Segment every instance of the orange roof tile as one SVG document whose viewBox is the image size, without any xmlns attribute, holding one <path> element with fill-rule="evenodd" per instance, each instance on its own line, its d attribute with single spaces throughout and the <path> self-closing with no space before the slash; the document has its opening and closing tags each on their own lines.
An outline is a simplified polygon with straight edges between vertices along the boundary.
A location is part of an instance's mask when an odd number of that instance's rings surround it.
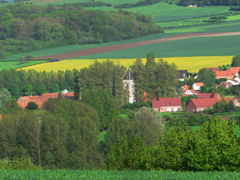
<svg viewBox="0 0 240 180">
<path fill-rule="evenodd" d="M 196 82 L 195 84 L 198 86 L 206 86 L 201 82 Z"/>
</svg>

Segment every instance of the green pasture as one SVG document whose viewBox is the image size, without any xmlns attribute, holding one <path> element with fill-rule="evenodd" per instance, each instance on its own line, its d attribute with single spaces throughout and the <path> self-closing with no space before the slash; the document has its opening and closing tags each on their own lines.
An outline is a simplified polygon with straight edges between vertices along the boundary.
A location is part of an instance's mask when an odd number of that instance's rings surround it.
<svg viewBox="0 0 240 180">
<path fill-rule="evenodd" d="M 16 69 L 24 67 L 33 65 L 37 64 L 44 63 L 47 61 L 45 60 L 43 61 L 32 61 L 25 63 L 21 64 L 17 61 L 1 62 L 0 63 L 0 71 L 4 69 Z"/>
<path fill-rule="evenodd" d="M 196 17 L 196 15 L 181 15 L 173 16 L 169 15 L 171 16 L 154 16 L 154 20 L 158 22 L 159 21 L 167 21 L 172 20 L 187 19 Z"/>
<path fill-rule="evenodd" d="M 4 170 L 3 168 L 0 172 L 1 179 L 10 179 L 27 180 L 25 179 L 32 180 L 38 180 L 43 179 L 48 180 L 52 179 L 65 180 L 74 179 L 74 180 L 78 179 L 91 180 L 93 179 L 98 180 L 112 180 L 112 179 L 116 180 L 139 179 L 143 179 L 154 180 L 158 179 L 165 180 L 191 180 L 195 179 L 200 180 L 221 180 L 225 179 L 230 180 L 235 180 L 240 178 L 240 173 L 236 172 L 191 172 L 177 171 L 179 172 L 169 170 L 161 171 L 118 171 L 88 170 L 82 170 L 84 171 L 78 170 Z"/>
<path fill-rule="evenodd" d="M 174 28 L 165 29 L 165 33 L 180 33 L 197 32 L 239 32 L 240 30 L 240 20 L 232 20 L 224 23 L 208 24 L 207 25 L 195 26 L 186 27 Z M 169 22 L 172 23 L 174 22 Z M 161 26 L 161 23 L 160 24 Z"/>
<path fill-rule="evenodd" d="M 99 54 L 79 57 L 74 57 L 74 59 L 101 59 L 110 58 L 114 59 L 133 58 L 145 58 L 148 51 L 153 51 L 156 58 L 157 57 L 180 57 L 203 56 L 230 56 L 234 55 L 239 54 L 240 50 L 239 48 L 240 36 L 220 36 L 218 37 L 213 37 L 191 38 L 165 42 L 136 47 L 128 49 Z"/>
<path fill-rule="evenodd" d="M 64 53 L 73 52 L 81 50 L 99 47 L 116 45 L 137 42 L 145 41 L 150 40 L 159 39 L 163 38 L 177 35 L 182 33 L 158 33 L 160 34 L 156 34 L 142 37 L 134 39 L 121 41 L 108 43 L 99 44 L 81 45 L 74 45 L 61 47 L 48 49 L 38 51 L 22 53 L 20 54 L 16 54 L 12 55 L 5 59 L 0 60 L 0 62 L 3 61 L 8 61 L 15 60 L 19 57 L 21 56 L 25 57 L 28 53 L 32 54 L 35 57 L 45 56 L 49 55 L 60 54 Z"/>
</svg>

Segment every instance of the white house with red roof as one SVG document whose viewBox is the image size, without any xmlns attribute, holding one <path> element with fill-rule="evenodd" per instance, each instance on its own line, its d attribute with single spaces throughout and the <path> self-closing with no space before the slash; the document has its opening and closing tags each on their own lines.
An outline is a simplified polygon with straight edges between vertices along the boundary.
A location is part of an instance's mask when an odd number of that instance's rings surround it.
<svg viewBox="0 0 240 180">
<path fill-rule="evenodd" d="M 231 83 L 233 85 L 239 85 L 240 84 L 237 80 L 233 79 L 228 79 L 230 80 L 225 81 Z"/>
<path fill-rule="evenodd" d="M 157 111 L 162 112 L 173 112 L 182 111 L 182 107 L 181 98 L 175 97 L 177 98 L 159 98 L 159 100 L 157 101 L 152 101 L 152 108 Z"/>
<path fill-rule="evenodd" d="M 187 96 L 190 95 L 197 95 L 198 93 L 193 89 L 189 89 L 187 90 L 182 90 L 182 94 L 187 95 Z"/>
<path fill-rule="evenodd" d="M 191 99 L 186 106 L 185 109 L 186 112 L 199 112 L 204 110 L 208 108 L 212 108 L 212 107 L 215 103 L 219 101 L 219 99 L 217 98 L 203 98 L 199 99 Z"/>
<path fill-rule="evenodd" d="M 195 83 L 194 83 L 192 87 L 193 87 L 194 90 L 200 90 L 201 86 L 206 86 L 201 82 L 197 82 Z"/>
</svg>

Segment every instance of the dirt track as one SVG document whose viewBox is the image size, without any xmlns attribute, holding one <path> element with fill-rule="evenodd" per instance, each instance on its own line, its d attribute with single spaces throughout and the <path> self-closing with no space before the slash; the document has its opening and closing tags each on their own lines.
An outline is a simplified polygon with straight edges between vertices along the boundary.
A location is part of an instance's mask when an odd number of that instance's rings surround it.
<svg viewBox="0 0 240 180">
<path fill-rule="evenodd" d="M 139 42 L 125 44 L 110 46 L 101 47 L 88 49 L 67 53 L 54 55 L 37 57 L 33 58 L 35 59 L 45 59 L 52 58 L 65 59 L 75 57 L 91 55 L 96 54 L 105 53 L 120 50 L 136 47 L 151 44 L 158 43 L 162 42 L 171 41 L 196 37 L 206 37 L 221 36 L 240 35 L 240 32 L 225 32 L 223 33 L 191 33 L 183 34 L 165 38 L 152 40 Z"/>
</svg>

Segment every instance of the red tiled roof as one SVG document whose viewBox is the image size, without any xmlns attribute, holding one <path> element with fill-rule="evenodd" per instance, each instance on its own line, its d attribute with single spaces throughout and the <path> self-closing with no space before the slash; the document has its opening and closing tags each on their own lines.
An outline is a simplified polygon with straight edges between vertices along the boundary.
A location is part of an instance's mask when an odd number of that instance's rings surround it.
<svg viewBox="0 0 240 180">
<path fill-rule="evenodd" d="M 230 70 L 222 71 L 216 71 L 216 78 L 221 77 L 227 77 L 232 76 L 236 76 L 236 73 L 238 73 L 238 71 L 234 69 Z"/>
<path fill-rule="evenodd" d="M 186 85 L 181 87 L 184 89 L 187 90 L 189 89 L 189 84 L 188 86 Z"/>
<path fill-rule="evenodd" d="M 232 67 L 231 66 L 230 71 L 234 70 L 238 72 L 240 71 L 240 67 Z"/>
<path fill-rule="evenodd" d="M 182 105 L 181 100 L 181 98 L 159 98 L 159 100 L 157 101 L 152 101 L 152 107 L 154 108 L 158 108 L 164 106 L 180 106 Z"/>
<path fill-rule="evenodd" d="M 215 98 L 204 98 L 202 99 L 191 99 L 192 103 L 193 102 L 196 107 L 197 108 L 210 107 L 214 106 L 212 105 L 219 101 L 219 99 Z"/>
<path fill-rule="evenodd" d="M 200 98 L 210 98 L 212 95 L 212 93 L 198 93 L 197 97 Z M 214 93 L 213 98 L 216 98 L 221 95 L 218 93 Z"/>
<path fill-rule="evenodd" d="M 213 67 L 209 68 L 205 68 L 208 70 L 212 69 L 213 72 L 219 71 L 220 70 L 219 67 L 211 68 Z"/>
<path fill-rule="evenodd" d="M 18 102 L 19 106 L 24 109 L 30 101 L 31 102 L 35 102 L 38 106 L 40 109 L 44 103 L 44 102 L 48 101 L 49 98 L 53 98 L 57 99 L 58 95 L 58 93 L 45 93 L 41 96 L 24 96 L 19 98 L 17 102 Z M 71 93 L 61 93 L 63 97 L 74 97 L 74 93 L 73 92 Z"/>
</svg>

